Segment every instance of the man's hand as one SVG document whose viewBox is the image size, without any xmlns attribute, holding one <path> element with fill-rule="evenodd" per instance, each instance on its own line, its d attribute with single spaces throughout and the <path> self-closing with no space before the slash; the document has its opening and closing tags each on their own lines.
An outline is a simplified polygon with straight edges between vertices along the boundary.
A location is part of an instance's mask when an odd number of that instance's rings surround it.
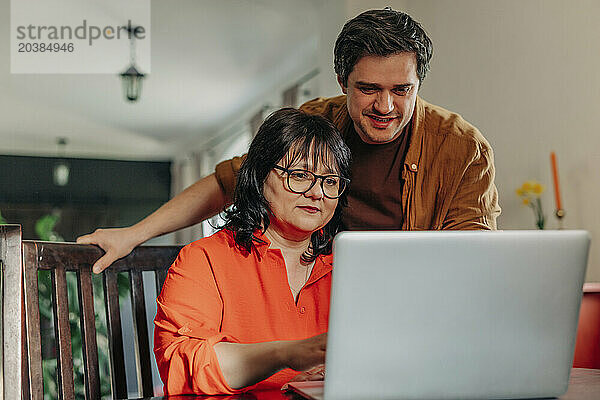
<svg viewBox="0 0 600 400">
<path fill-rule="evenodd" d="M 98 229 L 94 232 L 77 238 L 76 242 L 79 244 L 94 244 L 102 248 L 105 252 L 104 256 L 97 260 L 93 266 L 93 272 L 97 274 L 101 272 L 108 267 L 114 262 L 120 258 L 127 256 L 135 247 L 141 243 L 138 236 L 129 228 L 114 228 L 112 229 Z"/>
<path fill-rule="evenodd" d="M 172 199 L 150 215 L 131 227 L 112 229 L 97 229 L 94 233 L 82 236 L 77 239 L 78 244 L 96 244 L 107 253 L 96 262 L 93 267 L 94 273 L 100 273 L 118 259 L 127 255 L 138 245 L 154 237 L 196 224 L 216 214 L 225 206 L 227 199 L 220 186 L 215 174 L 211 174 L 200 180 Z"/>
</svg>

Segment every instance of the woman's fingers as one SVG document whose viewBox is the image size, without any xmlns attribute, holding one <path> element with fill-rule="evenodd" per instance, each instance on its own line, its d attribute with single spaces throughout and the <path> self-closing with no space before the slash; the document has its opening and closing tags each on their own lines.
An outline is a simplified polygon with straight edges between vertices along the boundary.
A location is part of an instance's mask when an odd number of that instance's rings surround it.
<svg viewBox="0 0 600 400">
<path fill-rule="evenodd" d="M 325 376 L 325 365 L 320 365 L 311 369 L 300 373 L 292 378 L 289 382 L 312 381 L 316 381 L 323 380 Z"/>
<path fill-rule="evenodd" d="M 292 382 L 315 381 L 320 381 L 324 380 L 325 376 L 325 365 L 320 365 L 311 369 L 300 373 L 293 377 L 288 383 L 284 384 L 281 388 L 282 391 L 287 391 L 289 388 L 289 383 Z"/>
</svg>

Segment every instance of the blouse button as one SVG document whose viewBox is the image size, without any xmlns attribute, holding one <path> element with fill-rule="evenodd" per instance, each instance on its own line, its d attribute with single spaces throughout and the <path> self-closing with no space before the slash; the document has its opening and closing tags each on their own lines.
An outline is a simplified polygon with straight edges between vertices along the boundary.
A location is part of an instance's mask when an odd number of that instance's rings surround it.
<svg viewBox="0 0 600 400">
<path fill-rule="evenodd" d="M 304 314 L 306 310 L 304 306 L 300 308 L 300 313 L 303 314 Z"/>
</svg>

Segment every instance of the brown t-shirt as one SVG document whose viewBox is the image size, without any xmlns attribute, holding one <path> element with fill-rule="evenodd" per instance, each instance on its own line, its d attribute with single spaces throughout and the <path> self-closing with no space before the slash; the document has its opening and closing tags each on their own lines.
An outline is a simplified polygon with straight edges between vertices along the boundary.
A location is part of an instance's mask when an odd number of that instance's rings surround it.
<svg viewBox="0 0 600 400">
<path fill-rule="evenodd" d="M 402 204 L 402 190 L 403 180 L 401 176 L 410 138 L 411 129 L 409 124 L 401 135 L 392 142 L 384 144 L 368 144 L 363 141 L 351 125 L 345 136 L 345 140 L 353 155 L 352 174 L 352 180 L 348 190 L 348 206 L 344 210 L 342 219 L 345 230 L 396 230 L 401 229 L 403 221 Z"/>
</svg>

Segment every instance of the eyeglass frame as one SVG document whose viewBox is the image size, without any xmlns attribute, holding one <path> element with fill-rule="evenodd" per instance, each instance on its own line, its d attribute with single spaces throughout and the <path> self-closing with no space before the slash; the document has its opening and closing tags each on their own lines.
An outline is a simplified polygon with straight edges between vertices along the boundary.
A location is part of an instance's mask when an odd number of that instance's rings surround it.
<svg viewBox="0 0 600 400">
<path fill-rule="evenodd" d="M 311 190 L 314 186 L 318 179 L 320 179 L 320 184 L 322 192 L 325 197 L 329 199 L 337 199 L 341 197 L 345 191 L 351 181 L 350 179 L 341 176 L 336 174 L 320 175 L 314 173 L 310 171 L 303 169 L 291 169 L 282 167 L 276 164 L 273 168 L 288 173 L 286 180 L 288 189 L 294 193 L 299 194 L 304 194 Z M 307 172 L 315 177 L 313 181 L 309 187 L 304 191 L 300 192 L 293 190 L 289 181 L 291 174 L 291 173 L 298 171 Z M 332 176 L 339 177 L 341 181 L 345 182 L 345 185 L 342 191 L 335 197 L 328 196 L 325 192 L 324 186 L 324 179 Z"/>
</svg>

